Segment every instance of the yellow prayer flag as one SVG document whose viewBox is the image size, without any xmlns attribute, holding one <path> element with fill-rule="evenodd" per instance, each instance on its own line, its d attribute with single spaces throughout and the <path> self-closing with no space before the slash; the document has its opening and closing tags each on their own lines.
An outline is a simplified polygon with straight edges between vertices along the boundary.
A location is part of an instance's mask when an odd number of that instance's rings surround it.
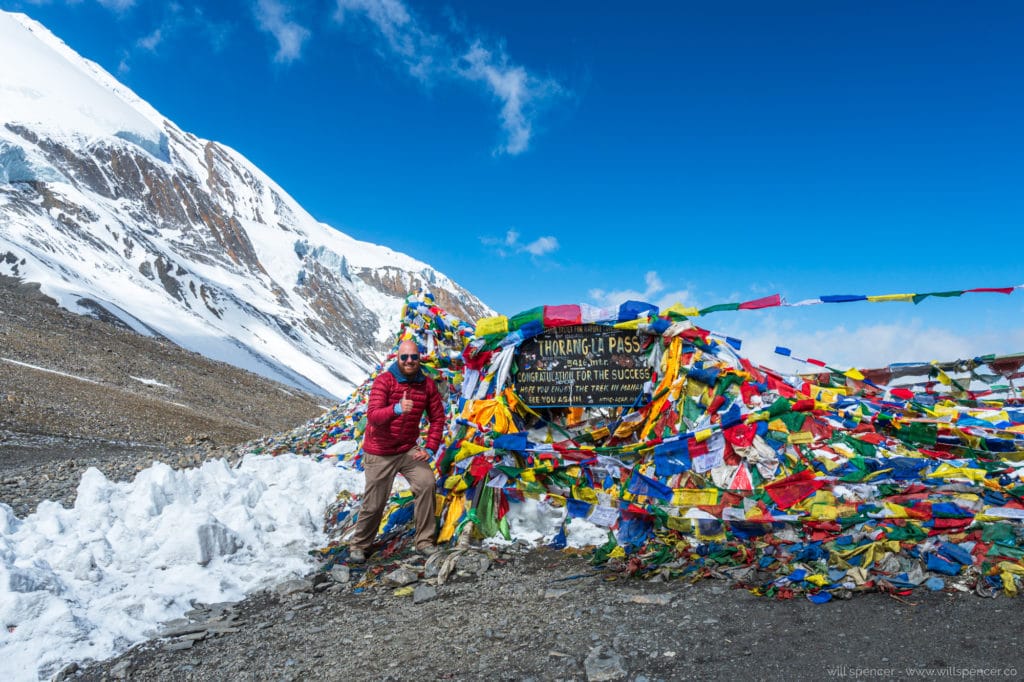
<svg viewBox="0 0 1024 682">
<path fill-rule="evenodd" d="M 817 490 L 814 495 L 809 498 L 812 504 L 836 504 L 836 496 L 830 491 L 825 489 Z"/>
<path fill-rule="evenodd" d="M 465 509 L 465 495 L 457 495 L 452 497 L 445 511 L 444 521 L 438 535 L 438 543 L 446 542 L 452 538 L 455 528 Z"/>
<path fill-rule="evenodd" d="M 720 490 L 716 488 L 710 488 L 708 489 L 674 489 L 672 504 L 677 507 L 710 506 L 717 504 Z"/>
<path fill-rule="evenodd" d="M 590 504 L 598 504 L 598 497 L 596 492 L 593 488 L 583 485 L 585 486 L 573 486 L 572 493 L 573 498 Z"/>
<path fill-rule="evenodd" d="M 693 524 L 691 519 L 683 518 L 682 517 L 668 516 L 666 520 L 666 525 L 671 529 L 679 532 L 690 533 L 693 531 Z"/>
<path fill-rule="evenodd" d="M 846 463 L 844 462 L 837 461 L 826 456 L 826 453 L 819 452 L 815 452 L 814 456 L 816 460 L 824 465 L 826 469 L 830 472 L 844 465 Z"/>
<path fill-rule="evenodd" d="M 835 505 L 827 504 L 812 504 L 810 510 L 810 517 L 815 520 L 835 520 L 838 516 L 838 509 Z"/>
<path fill-rule="evenodd" d="M 982 469 L 978 469 L 967 467 L 958 467 L 944 462 L 937 467 L 934 472 L 926 475 L 929 478 L 964 478 L 976 482 L 984 482 L 987 472 Z"/>
<path fill-rule="evenodd" d="M 449 476 L 445 481 L 444 486 L 447 490 L 457 493 L 465 491 L 468 487 L 462 475 L 458 474 Z"/>
<path fill-rule="evenodd" d="M 998 563 L 999 570 L 1017 575 L 1024 576 L 1024 565 L 1016 562 L 1002 561 Z"/>
<path fill-rule="evenodd" d="M 1003 584 L 1004 590 L 1008 596 L 1014 597 L 1017 596 L 1018 590 L 1016 583 L 1012 574 L 1004 571 L 999 575 Z"/>
<path fill-rule="evenodd" d="M 683 306 L 682 304 L 677 302 L 661 312 L 665 314 L 675 314 L 687 317 L 694 317 L 699 316 L 699 308 Z"/>
<path fill-rule="evenodd" d="M 867 296 L 867 300 L 870 302 L 911 302 L 914 300 L 915 294 L 889 294 L 885 295 Z"/>
<path fill-rule="evenodd" d="M 486 451 L 490 448 L 470 442 L 463 442 L 460 446 L 454 458 L 454 462 L 459 462 L 463 460 Z"/>
<path fill-rule="evenodd" d="M 909 515 L 905 507 L 891 502 L 885 502 L 884 507 L 890 514 L 889 518 L 908 518 Z"/>
<path fill-rule="evenodd" d="M 508 318 L 503 315 L 499 316 L 482 318 L 477 322 L 475 333 L 476 336 L 485 336 L 493 334 L 508 333 Z"/>
</svg>

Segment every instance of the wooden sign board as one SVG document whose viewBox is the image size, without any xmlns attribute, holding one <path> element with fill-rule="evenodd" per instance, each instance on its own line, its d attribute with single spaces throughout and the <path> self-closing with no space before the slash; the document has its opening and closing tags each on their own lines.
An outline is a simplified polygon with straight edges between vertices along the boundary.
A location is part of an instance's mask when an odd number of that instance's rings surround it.
<svg viewBox="0 0 1024 682">
<path fill-rule="evenodd" d="M 636 333 L 594 324 L 584 324 L 553 328 L 521 343 L 516 354 L 517 371 L 514 377 L 514 389 L 527 405 L 534 408 L 565 407 L 604 407 L 633 405 L 652 375 L 642 348 L 642 340 Z"/>
</svg>

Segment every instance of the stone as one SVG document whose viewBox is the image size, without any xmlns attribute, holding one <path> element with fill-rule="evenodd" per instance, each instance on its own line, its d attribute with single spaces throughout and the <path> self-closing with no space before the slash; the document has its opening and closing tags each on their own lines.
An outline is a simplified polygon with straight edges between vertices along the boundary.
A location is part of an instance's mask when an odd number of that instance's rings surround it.
<svg viewBox="0 0 1024 682">
<path fill-rule="evenodd" d="M 293 579 L 277 584 L 274 589 L 281 596 L 287 596 L 298 593 L 311 591 L 313 586 L 311 581 L 303 579 Z"/>
<path fill-rule="evenodd" d="M 131 659 L 123 659 L 112 667 L 110 671 L 110 674 L 113 679 L 127 679 L 131 674 L 133 667 L 133 663 Z"/>
<path fill-rule="evenodd" d="M 201 622 L 203 623 L 191 623 L 167 628 L 162 631 L 159 636 L 168 638 L 181 636 L 206 631 L 209 623 Z"/>
<path fill-rule="evenodd" d="M 649 604 L 663 606 L 668 606 L 671 602 L 674 596 L 670 594 L 638 594 L 630 597 L 629 601 L 638 604 Z"/>
<path fill-rule="evenodd" d="M 416 585 L 416 588 L 413 594 L 413 604 L 419 604 L 434 600 L 437 596 L 437 589 L 430 585 L 424 584 Z"/>
<path fill-rule="evenodd" d="M 351 575 L 349 566 L 342 564 L 333 566 L 329 573 L 330 579 L 337 583 L 344 584 L 350 582 Z"/>
<path fill-rule="evenodd" d="M 223 622 L 221 623 L 209 623 L 206 632 L 208 634 L 221 634 L 238 632 L 240 628 L 234 627 L 232 623 Z"/>
<path fill-rule="evenodd" d="M 584 666 L 588 682 L 610 682 L 625 678 L 627 674 L 623 657 L 612 649 L 598 644 L 589 652 L 584 662 Z"/>
<path fill-rule="evenodd" d="M 79 670 L 79 664 L 76 662 L 72 662 L 63 667 L 53 678 L 53 682 L 63 682 L 64 680 L 72 678 Z"/>
<path fill-rule="evenodd" d="M 417 582 L 419 578 L 418 573 L 408 568 L 402 567 L 390 573 L 384 577 L 384 581 L 391 585 L 397 586 L 401 587 L 407 585 Z"/>
<path fill-rule="evenodd" d="M 186 639 L 166 644 L 163 646 L 163 650 L 168 652 L 179 651 L 189 649 L 193 646 L 194 642 L 195 641 Z"/>
</svg>

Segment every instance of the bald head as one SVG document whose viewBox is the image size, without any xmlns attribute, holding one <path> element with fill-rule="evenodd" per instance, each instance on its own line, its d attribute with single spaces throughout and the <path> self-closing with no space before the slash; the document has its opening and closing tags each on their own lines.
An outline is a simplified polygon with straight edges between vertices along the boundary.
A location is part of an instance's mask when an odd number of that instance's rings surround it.
<svg viewBox="0 0 1024 682">
<path fill-rule="evenodd" d="M 411 340 L 406 340 L 401 342 L 398 348 L 398 356 L 397 360 L 399 369 L 405 376 L 413 376 L 420 370 L 420 364 L 419 351 L 416 343 Z"/>
</svg>

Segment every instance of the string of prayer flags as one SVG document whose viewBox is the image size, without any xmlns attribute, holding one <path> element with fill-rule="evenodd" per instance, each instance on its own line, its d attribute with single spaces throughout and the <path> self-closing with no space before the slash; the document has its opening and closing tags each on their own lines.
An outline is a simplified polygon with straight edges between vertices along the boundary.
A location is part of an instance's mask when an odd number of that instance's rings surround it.
<svg viewBox="0 0 1024 682">
<path fill-rule="evenodd" d="M 444 387 L 448 420 L 444 441 L 436 458 L 439 540 L 452 543 L 467 532 L 480 541 L 509 537 L 523 519 L 546 519 L 554 525 L 539 534 L 558 547 L 594 537 L 594 562 L 641 577 L 724 577 L 758 595 L 780 598 L 803 594 L 814 603 L 874 590 L 898 594 L 950 584 L 982 594 L 1017 595 L 1024 586 L 1024 398 L 975 395 L 960 374 L 1012 381 L 1024 366 L 1024 354 L 863 370 L 834 370 L 821 360 L 801 359 L 825 371 L 791 376 L 741 357 L 740 344 L 695 326 L 677 306 L 664 310 L 635 301 L 616 310 L 589 310 L 581 306 L 541 306 L 512 317 L 469 325 L 451 320 L 428 299 L 413 296 L 408 301 L 398 339 L 413 338 L 424 348 L 435 338 L 427 369 Z M 578 370 L 596 372 L 604 360 L 623 377 L 644 373 L 631 404 L 608 407 L 531 408 L 515 390 L 519 371 L 566 372 L 573 364 L 538 369 L 537 358 L 519 357 L 525 338 L 577 329 Z M 370 380 L 328 415 L 264 447 L 265 452 L 301 451 L 356 467 Z M 326 514 L 329 544 L 315 553 L 328 565 L 346 557 L 346 537 L 358 516 L 358 501 L 345 493 Z M 387 553 L 412 540 L 409 497 L 395 496 L 385 513 Z M 620 350 L 605 357 L 592 353 L 582 326 L 615 331 Z M 891 379 L 915 376 L 926 371 L 926 385 L 891 385 Z M 817 302 L 849 303 L 873 297 L 831 296 Z M 757 309 L 783 303 L 768 296 L 741 309 Z M 875 302 L 906 301 L 918 294 L 874 296 Z M 1014 288 L 966 290 L 960 293 L 1009 293 Z M 777 354 L 797 359 L 789 348 L 779 346 Z"/>
</svg>

